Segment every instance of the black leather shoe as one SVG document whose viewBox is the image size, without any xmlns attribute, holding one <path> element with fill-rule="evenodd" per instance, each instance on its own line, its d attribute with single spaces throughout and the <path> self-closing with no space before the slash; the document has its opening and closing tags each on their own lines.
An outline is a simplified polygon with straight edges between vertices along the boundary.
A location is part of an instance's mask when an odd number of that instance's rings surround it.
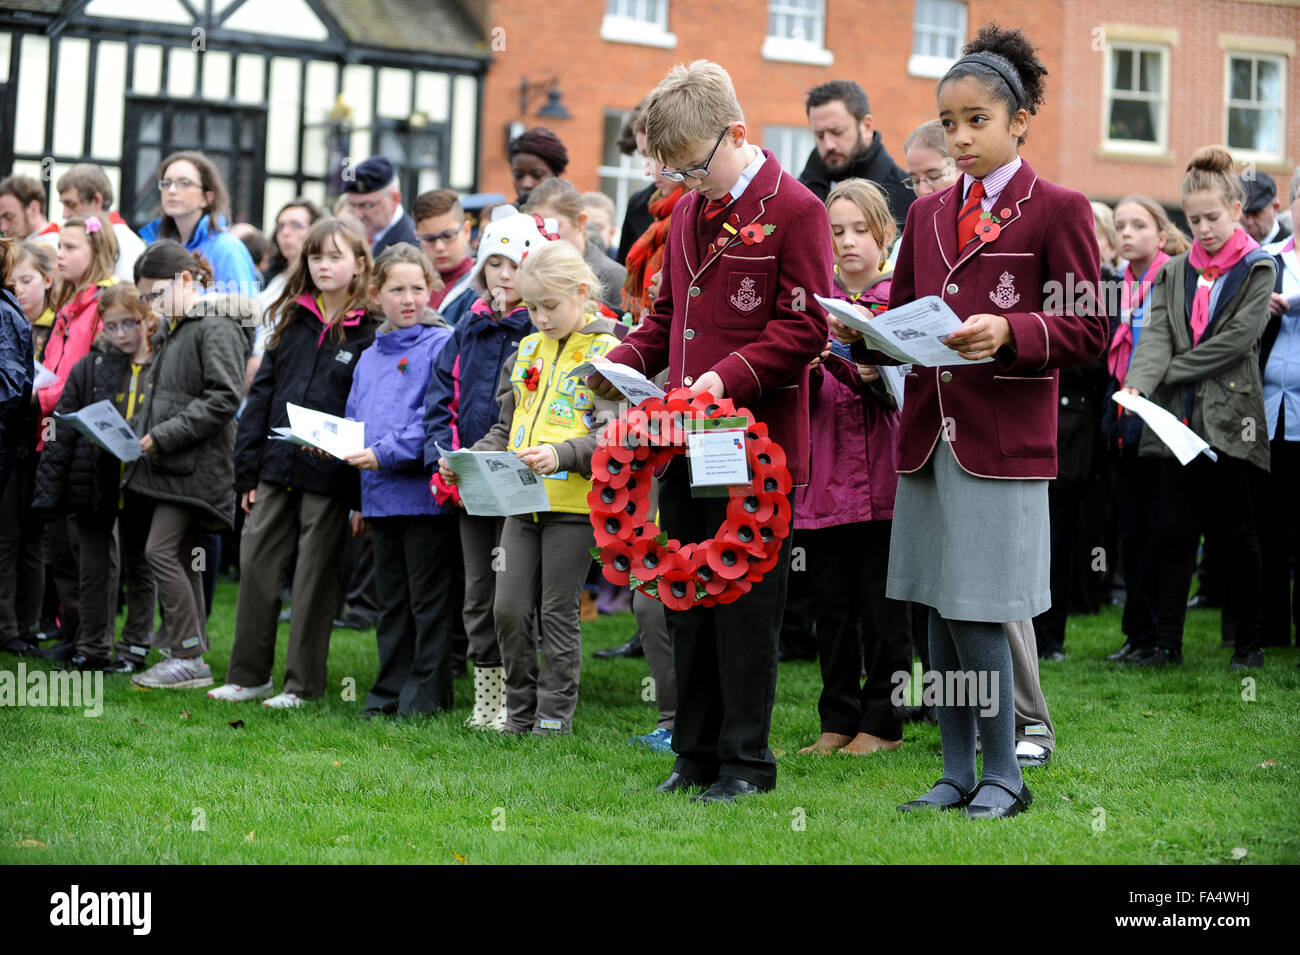
<svg viewBox="0 0 1300 955">
<path fill-rule="evenodd" d="M 717 781 L 705 791 L 691 797 L 691 802 L 731 802 L 741 797 L 756 795 L 768 791 L 748 781 L 734 777 L 720 776 Z"/>
<path fill-rule="evenodd" d="M 1130 641 L 1126 641 L 1122 647 L 1114 653 L 1108 655 L 1105 659 L 1115 662 L 1124 662 L 1135 653 L 1141 649 Z"/>
<path fill-rule="evenodd" d="M 98 671 L 109 672 L 114 664 L 110 662 L 93 661 L 84 654 L 75 654 L 58 668 L 67 671 Z"/>
<path fill-rule="evenodd" d="M 656 787 L 656 792 L 671 793 L 691 789 L 699 789 L 711 785 L 707 782 L 690 777 L 675 771 Z"/>
<path fill-rule="evenodd" d="M 52 647 L 39 650 L 35 655 L 47 660 L 56 661 L 67 661 L 71 659 L 75 652 L 75 644 L 69 641 L 64 641 Z"/>
<path fill-rule="evenodd" d="M 619 658 L 635 658 L 644 656 L 644 651 L 639 636 L 634 634 L 629 640 L 617 647 L 595 651 L 593 656 L 600 659 Z"/>
<path fill-rule="evenodd" d="M 937 810 L 952 810 L 959 809 L 965 806 L 971 796 L 962 785 L 945 777 L 937 781 L 932 785 L 931 790 L 941 784 L 946 784 L 961 793 L 959 800 L 947 803 L 939 804 L 918 799 L 910 801 L 899 806 L 898 810 L 903 812 Z"/>
<path fill-rule="evenodd" d="M 1230 671 L 1234 671 L 1244 669 L 1258 669 L 1263 667 L 1264 659 L 1264 655 L 1262 650 L 1256 650 L 1246 655 L 1234 654 L 1229 667 Z"/>
<path fill-rule="evenodd" d="M 1125 662 L 1131 664 L 1142 667 L 1159 668 L 1172 665 L 1182 665 L 1183 657 L 1181 651 L 1158 647 L 1145 648 L 1143 652 L 1129 657 Z"/>
<path fill-rule="evenodd" d="M 961 813 L 969 818 L 1008 818 L 1027 810 L 1032 802 L 1032 794 L 1024 782 L 1017 793 L 1009 787 L 995 780 L 986 780 L 980 782 L 971 793 L 971 800 L 985 786 L 995 786 L 1004 790 L 1013 796 L 1015 802 L 1009 807 L 995 807 L 973 806 L 967 803 Z"/>
<path fill-rule="evenodd" d="M 103 668 L 105 673 L 114 674 L 133 674 L 143 669 L 143 664 L 129 657 L 119 656 L 110 664 Z"/>
<path fill-rule="evenodd" d="M 16 637 L 0 645 L 0 653 L 7 653 L 19 656 L 33 656 L 39 653 L 39 646 L 20 637 Z"/>
<path fill-rule="evenodd" d="M 933 707 L 927 706 L 918 706 L 916 707 L 908 707 L 903 710 L 901 716 L 903 723 L 925 723 L 929 725 L 938 725 L 938 720 Z"/>
</svg>

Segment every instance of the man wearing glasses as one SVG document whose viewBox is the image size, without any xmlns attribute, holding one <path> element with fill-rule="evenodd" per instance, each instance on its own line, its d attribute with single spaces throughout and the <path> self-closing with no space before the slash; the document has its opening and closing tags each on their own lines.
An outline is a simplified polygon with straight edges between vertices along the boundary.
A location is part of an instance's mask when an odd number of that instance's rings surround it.
<svg viewBox="0 0 1300 955">
<path fill-rule="evenodd" d="M 806 102 L 808 118 L 816 144 L 799 179 L 823 202 L 838 182 L 852 178 L 861 178 L 874 182 L 884 190 L 891 213 L 900 232 L 915 194 L 907 188 L 908 177 L 884 148 L 880 132 L 875 130 L 866 92 L 855 81 L 835 80 L 809 90 Z"/>
<path fill-rule="evenodd" d="M 423 193 L 415 199 L 412 210 L 416 224 L 416 236 L 420 248 L 433 265 L 441 280 L 441 286 L 430 293 L 429 306 L 439 311 L 448 323 L 456 325 L 477 298 L 471 282 L 474 260 L 469 254 L 471 225 L 464 212 L 456 192 L 449 189 L 438 189 Z"/>
<path fill-rule="evenodd" d="M 376 257 L 389 246 L 403 242 L 417 244 L 414 221 L 403 209 L 400 187 L 393 164 L 386 157 L 378 156 L 361 161 L 352 170 L 352 178 L 343 181 L 347 208 L 363 225 L 370 241 L 372 254 Z"/>
</svg>

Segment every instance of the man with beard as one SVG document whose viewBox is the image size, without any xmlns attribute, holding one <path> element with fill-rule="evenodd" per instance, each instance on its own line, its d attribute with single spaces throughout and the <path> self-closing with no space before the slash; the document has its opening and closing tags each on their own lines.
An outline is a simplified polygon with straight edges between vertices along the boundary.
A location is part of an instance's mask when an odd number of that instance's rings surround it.
<svg viewBox="0 0 1300 955">
<path fill-rule="evenodd" d="M 914 197 L 908 186 L 907 175 L 884 149 L 881 134 L 875 130 L 866 92 L 854 81 L 836 80 L 815 87 L 807 94 L 806 107 L 816 146 L 800 176 L 800 181 L 823 201 L 836 183 L 851 178 L 862 178 L 874 182 L 884 190 L 891 213 L 901 232 L 907 210 Z"/>
</svg>

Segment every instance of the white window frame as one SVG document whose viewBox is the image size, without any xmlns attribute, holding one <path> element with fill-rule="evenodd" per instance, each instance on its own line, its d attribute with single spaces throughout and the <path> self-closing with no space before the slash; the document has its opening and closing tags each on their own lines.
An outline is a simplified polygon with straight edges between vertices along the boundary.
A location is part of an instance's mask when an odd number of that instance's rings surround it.
<svg viewBox="0 0 1300 955">
<path fill-rule="evenodd" d="M 619 153 L 619 164 L 615 166 L 602 164 L 597 167 L 596 173 L 598 178 L 606 178 L 615 180 L 615 194 L 610 197 L 615 203 L 615 219 L 614 224 L 616 235 L 620 232 L 626 212 L 628 199 L 632 194 L 645 188 L 652 181 L 645 173 L 645 159 L 637 152 L 629 156 Z M 631 111 L 608 111 L 607 116 L 618 116 L 622 122 Z M 604 146 L 602 141 L 602 156 Z"/>
<path fill-rule="evenodd" d="M 1124 40 L 1107 40 L 1104 68 L 1101 118 L 1103 150 L 1108 153 L 1128 153 L 1150 155 L 1162 155 L 1168 152 L 1169 118 L 1170 113 L 1169 88 L 1171 50 L 1167 44 Z M 1139 91 L 1124 90 L 1116 91 L 1113 86 L 1114 56 L 1118 49 L 1134 54 L 1135 64 L 1139 63 L 1141 53 L 1157 52 L 1161 59 L 1160 69 L 1161 87 L 1158 99 L 1148 101 L 1157 103 L 1156 130 L 1156 142 L 1135 140 L 1111 139 L 1110 134 L 1110 121 L 1113 99 L 1117 91 L 1130 99 L 1144 97 Z"/>
<path fill-rule="evenodd" d="M 806 125 L 765 124 L 763 128 L 763 138 L 762 145 L 771 151 L 784 170 L 794 175 L 798 175 L 816 145 L 816 141 L 810 128 Z M 806 141 L 804 147 L 797 144 L 802 140 Z"/>
<path fill-rule="evenodd" d="M 1224 87 L 1223 142 L 1227 145 L 1234 158 L 1248 162 L 1280 163 L 1285 162 L 1287 125 L 1289 118 L 1286 111 L 1286 97 L 1288 77 L 1287 70 L 1288 63 L 1285 55 L 1255 51 L 1230 49 L 1225 51 L 1224 64 Z M 1279 65 L 1281 100 L 1278 109 L 1280 114 L 1278 151 L 1274 153 L 1232 146 L 1228 140 L 1229 108 L 1253 108 L 1262 111 L 1262 107 L 1254 102 L 1239 101 L 1231 99 L 1231 66 L 1233 59 L 1266 60 L 1275 62 Z M 1252 69 L 1252 78 L 1257 71 Z"/>
<path fill-rule="evenodd" d="M 917 0 L 914 10 L 912 28 L 912 52 L 909 57 L 907 68 L 910 75 L 928 78 L 941 78 L 951 67 L 958 57 L 949 58 L 931 54 L 915 53 L 918 33 L 923 30 L 946 35 L 946 31 L 937 30 L 932 24 L 920 24 L 917 19 L 921 6 L 921 0 Z M 962 22 L 957 44 L 958 54 L 965 40 L 969 25 L 969 10 L 967 4 L 958 0 L 947 0 L 962 9 Z"/>
<path fill-rule="evenodd" d="M 798 39 L 767 33 L 763 43 L 761 53 L 763 59 L 814 65 L 829 66 L 834 62 L 833 52 L 825 48 L 826 17 L 825 0 L 814 0 L 817 8 L 812 11 L 779 9 L 788 5 L 780 0 L 769 0 L 767 7 L 768 28 L 770 32 L 772 13 L 784 15 L 813 16 L 816 36 L 809 38 Z"/>
<path fill-rule="evenodd" d="M 600 37 L 606 41 L 650 46 L 667 49 L 676 48 L 677 36 L 668 30 L 669 0 L 607 0 L 605 12 L 600 26 Z M 644 10 L 643 4 L 657 2 L 658 18 L 654 19 L 636 13 Z"/>
</svg>

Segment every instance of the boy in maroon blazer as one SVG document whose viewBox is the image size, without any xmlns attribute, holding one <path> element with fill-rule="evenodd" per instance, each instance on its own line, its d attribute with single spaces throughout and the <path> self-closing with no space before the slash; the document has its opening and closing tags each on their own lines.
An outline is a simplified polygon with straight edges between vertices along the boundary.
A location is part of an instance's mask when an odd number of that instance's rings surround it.
<svg viewBox="0 0 1300 955">
<path fill-rule="evenodd" d="M 767 151 L 747 143 L 745 122 L 728 74 L 718 64 L 698 61 L 674 68 L 652 94 L 645 113 L 648 152 L 664 165 L 663 175 L 693 189 L 675 208 L 664 255 L 661 291 L 651 315 L 608 357 L 652 377 L 667 367 L 668 385 L 730 398 L 753 413 L 786 452 L 794 484 L 806 482 L 809 447 L 807 389 L 809 364 L 827 346 L 828 326 L 813 296 L 829 294 L 833 257 L 825 207 Z M 678 686 L 678 708 L 673 747 L 678 755 L 673 771 L 658 789 L 668 792 L 708 786 L 695 800 L 721 802 L 775 788 L 776 766 L 768 741 L 777 672 L 777 651 L 789 563 L 788 537 L 776 567 L 733 604 L 667 613 Z M 725 518 L 726 498 L 692 498 L 686 461 L 679 455 L 660 478 L 661 525 L 670 537 L 686 542 L 712 537 Z M 598 374 L 588 381 L 599 394 L 618 396 Z"/>
</svg>

